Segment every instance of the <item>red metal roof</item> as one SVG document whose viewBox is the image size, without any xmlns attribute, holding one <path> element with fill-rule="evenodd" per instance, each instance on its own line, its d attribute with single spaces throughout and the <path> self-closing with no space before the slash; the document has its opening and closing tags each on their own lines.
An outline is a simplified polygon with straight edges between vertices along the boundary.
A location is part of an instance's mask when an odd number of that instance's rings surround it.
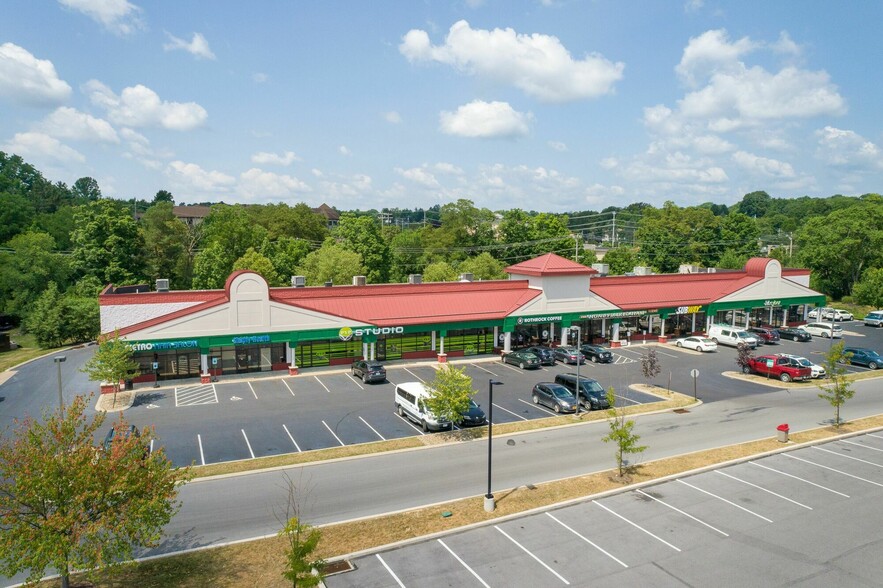
<svg viewBox="0 0 883 588">
<path fill-rule="evenodd" d="M 535 276 L 558 275 L 587 275 L 598 274 L 597 270 L 567 259 L 553 253 L 548 254 L 512 265 L 505 269 L 506 273 Z"/>
<path fill-rule="evenodd" d="M 708 274 L 671 274 L 640 276 L 597 277 L 592 279 L 590 286 L 591 291 L 624 310 L 634 310 L 653 309 L 697 305 L 706 305 L 757 281 L 761 278 L 749 276 L 744 272 L 727 272 Z"/>
</svg>

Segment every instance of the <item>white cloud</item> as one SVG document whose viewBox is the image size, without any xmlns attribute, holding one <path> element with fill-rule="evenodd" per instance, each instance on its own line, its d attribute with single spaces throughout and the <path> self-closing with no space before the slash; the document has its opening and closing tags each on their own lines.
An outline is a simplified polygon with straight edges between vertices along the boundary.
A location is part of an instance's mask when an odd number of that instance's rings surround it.
<svg viewBox="0 0 883 588">
<path fill-rule="evenodd" d="M 159 171 L 162 167 L 162 159 L 168 160 L 174 157 L 174 152 L 167 149 L 154 150 L 151 146 L 150 142 L 147 137 L 131 129 L 125 127 L 119 130 L 119 134 L 126 143 L 128 150 L 123 156 L 137 161 L 146 167 Z"/>
<path fill-rule="evenodd" d="M 133 127 L 142 127 L 159 126 L 170 130 L 183 131 L 191 130 L 202 125 L 207 118 L 207 112 L 203 107 L 194 102 L 183 103 L 162 101 L 155 91 L 140 84 L 125 88 L 118 97 L 110 88 L 96 80 L 91 80 L 82 87 L 93 104 L 106 110 L 111 121 L 117 124 Z"/>
<path fill-rule="evenodd" d="M 685 12 L 696 12 L 700 10 L 704 5 L 704 0 L 686 0 L 684 6 Z"/>
<path fill-rule="evenodd" d="M 787 31 L 781 31 L 778 41 L 770 45 L 771 49 L 776 53 L 788 55 L 799 56 L 802 52 L 801 47 L 793 41 Z"/>
<path fill-rule="evenodd" d="M 434 188 L 439 186 L 439 183 L 435 176 L 424 167 L 417 168 L 404 169 L 400 168 L 395 168 L 396 173 L 409 180 L 429 188 Z"/>
<path fill-rule="evenodd" d="M 540 34 L 518 34 L 511 28 L 490 30 L 472 29 L 467 21 L 461 20 L 452 25 L 443 45 L 433 46 L 426 31 L 414 29 L 404 35 L 399 51 L 411 62 L 433 61 L 450 65 L 467 73 L 517 87 L 530 96 L 549 102 L 563 102 L 597 97 L 612 92 L 614 84 L 622 78 L 624 64 L 611 62 L 599 54 L 589 54 L 581 60 L 575 60 L 557 37 Z"/>
<path fill-rule="evenodd" d="M 829 126 L 827 126 L 814 132 L 818 138 L 819 149 L 817 155 L 823 159 L 829 164 L 842 167 L 861 168 L 875 167 L 883 170 L 883 155 L 877 145 L 851 130 L 845 130 Z"/>
<path fill-rule="evenodd" d="M 122 35 L 130 34 L 143 26 L 140 19 L 140 8 L 125 0 L 58 0 L 60 4 L 83 13 L 115 34 Z"/>
<path fill-rule="evenodd" d="M 2 150 L 8 153 L 14 153 L 21 156 L 25 159 L 30 159 L 38 161 L 44 161 L 66 163 L 85 163 L 85 157 L 77 151 L 63 144 L 55 138 L 43 133 L 35 132 L 16 133 L 12 140 L 2 146 Z"/>
<path fill-rule="evenodd" d="M 525 114 L 515 111 L 507 102 L 487 102 L 476 100 L 458 108 L 455 113 L 443 111 L 440 115 L 440 130 L 446 134 L 464 137 L 483 138 L 510 138 L 525 135 L 529 132 L 528 122 L 533 118 L 531 113 Z"/>
<path fill-rule="evenodd" d="M 342 146 L 339 146 L 338 150 L 340 154 L 345 156 L 349 156 L 352 154 L 349 148 L 344 145 L 340 145 Z"/>
<path fill-rule="evenodd" d="M 251 161 L 256 164 L 261 165 L 273 165 L 288 166 L 297 161 L 302 161 L 293 151 L 286 151 L 280 154 L 265 152 L 260 152 L 256 153 L 251 156 Z"/>
<path fill-rule="evenodd" d="M 388 122 L 392 124 L 399 124 L 403 121 L 399 113 L 395 111 L 392 111 L 384 113 L 384 119 Z"/>
<path fill-rule="evenodd" d="M 39 130 L 51 136 L 66 139 L 113 143 L 119 143 L 120 139 L 113 127 L 106 121 L 69 107 L 60 107 L 44 119 L 38 126 Z"/>
<path fill-rule="evenodd" d="M 619 162 L 617 158 L 611 157 L 600 159 L 599 164 L 603 169 L 607 170 L 611 170 L 616 168 L 619 166 Z"/>
<path fill-rule="evenodd" d="M 556 151 L 560 152 L 564 152 L 568 151 L 568 147 L 565 143 L 558 141 L 547 141 L 547 146 Z"/>
<path fill-rule="evenodd" d="M 690 39 L 687 46 L 684 50 L 680 63 L 676 66 L 675 71 L 681 79 L 691 86 L 695 86 L 698 80 L 714 73 L 727 70 L 735 66 L 743 55 L 757 48 L 756 44 L 746 36 L 734 43 L 730 43 L 725 29 L 707 31 L 699 36 Z"/>
<path fill-rule="evenodd" d="M 433 169 L 438 173 L 459 176 L 463 175 L 464 172 L 463 169 L 450 163 L 444 162 L 439 162 L 433 165 Z"/>
<path fill-rule="evenodd" d="M 320 178 L 324 176 L 323 172 L 320 169 L 316 168 L 311 168 L 311 173 L 316 177 Z"/>
<path fill-rule="evenodd" d="M 201 33 L 194 32 L 190 43 L 169 33 L 166 33 L 169 38 L 170 42 L 163 45 L 163 49 L 166 51 L 183 50 L 193 55 L 198 59 L 207 59 L 212 60 L 216 59 L 216 55 L 212 52 L 206 39 Z"/>
<path fill-rule="evenodd" d="M 754 175 L 760 175 L 777 178 L 792 178 L 796 175 L 793 168 L 789 163 L 780 161 L 775 159 L 765 158 L 741 150 L 736 152 L 732 155 L 733 161 L 741 167 Z"/>
<path fill-rule="evenodd" d="M 485 4 L 485 0 L 466 0 L 466 3 L 469 8 L 475 9 L 479 8 Z"/>
<path fill-rule="evenodd" d="M 313 191 L 310 186 L 293 176 L 277 174 L 256 168 L 251 168 L 240 175 L 237 192 L 249 200 L 289 197 L 297 193 L 305 193 Z"/>
<path fill-rule="evenodd" d="M 58 104 L 67 99 L 71 92 L 71 86 L 59 79 L 52 61 L 38 59 L 25 49 L 12 43 L 5 43 L 0 46 L 0 95 L 8 96 L 15 101 L 23 104 L 44 105 Z"/>
<path fill-rule="evenodd" d="M 165 170 L 165 174 L 179 187 L 200 193 L 208 193 L 227 192 L 236 182 L 236 178 L 218 171 L 207 171 L 196 164 L 177 160 L 169 163 Z"/>
<path fill-rule="evenodd" d="M 269 77 L 266 73 L 257 72 L 252 75 L 252 80 L 256 83 L 266 83 L 269 79 Z"/>
</svg>

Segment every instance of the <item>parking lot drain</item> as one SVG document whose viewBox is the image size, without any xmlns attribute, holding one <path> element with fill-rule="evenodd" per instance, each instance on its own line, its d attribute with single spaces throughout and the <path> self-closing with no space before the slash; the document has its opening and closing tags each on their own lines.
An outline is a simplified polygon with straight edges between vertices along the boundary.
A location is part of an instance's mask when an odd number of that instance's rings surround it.
<svg viewBox="0 0 883 588">
<path fill-rule="evenodd" d="M 448 518 L 452 516 L 452 512 L 450 511 L 443 511 L 440 515 L 444 518 Z"/>
<path fill-rule="evenodd" d="M 536 486 L 532 484 L 526 484 L 525 487 L 526 489 L 531 490 L 535 490 L 536 488 Z"/>
<path fill-rule="evenodd" d="M 351 571 L 355 569 L 354 565 L 348 560 L 337 561 L 328 563 L 323 571 L 325 576 L 330 576 L 332 575 Z"/>
<path fill-rule="evenodd" d="M 674 409 L 673 412 L 678 414 L 682 414 L 689 413 L 689 410 L 681 408 L 677 409 Z"/>
</svg>

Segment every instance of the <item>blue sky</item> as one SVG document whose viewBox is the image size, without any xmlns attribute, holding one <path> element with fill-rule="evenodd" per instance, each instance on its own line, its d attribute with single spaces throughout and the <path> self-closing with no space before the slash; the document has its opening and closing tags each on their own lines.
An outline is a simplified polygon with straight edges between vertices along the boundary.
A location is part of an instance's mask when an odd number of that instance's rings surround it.
<svg viewBox="0 0 883 588">
<path fill-rule="evenodd" d="M 142 0 L 4 0 L 0 35 L 0 150 L 20 154 L 51 179 L 70 183 L 85 175 L 97 179 L 106 197 L 150 199 L 160 189 L 170 190 L 178 201 L 327 203 L 341 209 L 432 206 L 467 197 L 481 207 L 562 212 L 641 202 L 732 203 L 754 189 L 780 197 L 880 192 L 883 167 L 878 27 L 883 20 L 883 3 L 875 2 L 662 0 L 650 2 L 552 0 L 362 1 L 149 2 Z"/>
</svg>

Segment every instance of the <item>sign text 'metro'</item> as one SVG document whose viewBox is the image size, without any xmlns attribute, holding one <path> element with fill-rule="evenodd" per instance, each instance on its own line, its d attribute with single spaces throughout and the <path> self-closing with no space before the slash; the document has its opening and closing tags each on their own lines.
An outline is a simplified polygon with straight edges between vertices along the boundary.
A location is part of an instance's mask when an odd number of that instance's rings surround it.
<svg viewBox="0 0 883 588">
<path fill-rule="evenodd" d="M 129 345 L 133 351 L 153 351 L 179 349 L 195 348 L 198 347 L 198 340 L 183 340 L 185 341 L 163 342 L 157 342 L 135 343 Z"/>
</svg>

